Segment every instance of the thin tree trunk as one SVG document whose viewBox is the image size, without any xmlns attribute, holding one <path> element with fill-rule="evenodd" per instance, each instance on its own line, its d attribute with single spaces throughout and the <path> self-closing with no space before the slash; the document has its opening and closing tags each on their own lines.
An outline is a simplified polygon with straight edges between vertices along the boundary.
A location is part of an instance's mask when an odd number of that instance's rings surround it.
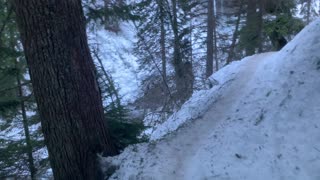
<svg viewBox="0 0 320 180">
<path fill-rule="evenodd" d="M 172 0 L 172 27 L 174 38 L 174 52 L 173 63 L 175 71 L 175 78 L 177 90 L 177 94 L 179 95 L 179 99 L 182 100 L 183 103 L 187 97 L 186 92 L 187 94 L 186 83 L 187 83 L 185 77 L 184 79 L 185 73 L 184 66 L 182 60 L 180 45 L 179 32 L 178 26 L 177 7 L 177 2 L 176 0 Z"/>
<path fill-rule="evenodd" d="M 320 15 L 320 0 L 318 0 L 318 12 Z"/>
<path fill-rule="evenodd" d="M 110 1 L 108 0 L 104 0 L 104 24 L 105 22 L 104 26 L 106 30 L 108 30 L 110 25 L 109 24 L 110 20 L 109 17 L 110 19 L 109 15 L 110 17 L 109 13 L 109 9 Z"/>
<path fill-rule="evenodd" d="M 311 10 L 311 0 L 307 0 L 307 24 L 311 23 L 310 22 Z"/>
<path fill-rule="evenodd" d="M 174 38 L 174 63 L 173 63 L 175 67 L 177 73 L 179 77 L 183 76 L 182 58 L 181 56 L 180 47 L 179 32 L 178 27 L 177 10 L 177 4 L 176 0 L 172 0 L 172 27 Z"/>
<path fill-rule="evenodd" d="M 9 22 L 12 14 L 14 13 L 12 13 L 13 11 L 13 7 L 11 6 L 9 7 L 7 8 L 9 8 L 8 11 L 6 18 L 4 20 L 1 25 L 0 32 L 0 38 L 2 35 L 3 31 L 4 31 L 6 26 Z M 0 44 L 0 48 L 2 45 L 3 44 Z"/>
<path fill-rule="evenodd" d="M 214 37 L 214 56 L 216 67 L 216 71 L 220 70 L 219 69 L 218 55 L 217 52 L 218 54 L 217 43 L 217 24 L 216 15 L 217 13 L 215 11 L 216 8 L 214 2 L 213 5 L 213 16 L 214 14 L 213 19 L 213 31 L 214 35 L 213 33 Z M 222 7 L 223 9 L 223 6 Z"/>
<path fill-rule="evenodd" d="M 177 9 L 177 2 L 176 0 L 172 0 L 172 7 L 171 24 L 173 32 L 174 40 L 174 52 L 173 63 L 175 71 L 175 78 L 177 91 L 178 99 L 180 100 L 180 104 L 184 103 L 192 94 L 193 90 L 193 82 L 194 78 L 193 73 L 192 66 L 191 62 L 183 62 L 181 51 L 181 44 L 179 34 L 178 20 Z"/>
<path fill-rule="evenodd" d="M 111 90 L 111 92 L 108 92 L 111 94 L 111 98 L 112 98 L 112 94 L 114 94 L 116 99 L 116 103 L 118 108 L 121 107 L 121 100 L 117 90 L 116 89 L 114 83 L 112 79 L 108 74 L 105 68 L 104 67 L 101 59 L 96 51 L 93 52 L 93 53 L 97 60 L 98 60 L 99 64 L 100 67 L 109 84 L 110 84 Z"/>
<path fill-rule="evenodd" d="M 209 77 L 213 74 L 213 61 L 214 39 L 214 5 L 213 0 L 208 0 L 207 15 L 207 51 L 206 70 L 206 75 L 207 79 Z"/>
<path fill-rule="evenodd" d="M 20 73 L 17 73 L 16 78 L 17 83 L 18 87 L 18 96 L 20 100 L 20 106 L 22 115 L 22 119 L 25 136 L 26 144 L 26 148 L 28 160 L 28 166 L 30 173 L 30 178 L 33 180 L 37 179 L 36 178 L 36 169 L 34 163 L 34 159 L 32 153 L 33 149 L 32 145 L 31 140 L 29 129 L 28 120 L 26 113 L 26 109 L 25 102 L 23 98 L 24 96 L 23 92 L 23 88 L 20 77 Z M 18 64 L 17 60 L 15 61 L 17 70 L 18 68 L 17 64 Z"/>
<path fill-rule="evenodd" d="M 116 33 L 117 33 L 121 30 L 119 22 L 120 20 L 116 15 L 112 15 L 110 11 L 116 6 L 118 7 L 116 8 L 121 8 L 122 5 L 123 7 L 123 2 L 122 0 L 118 0 L 114 2 L 113 2 L 109 0 L 104 0 L 104 10 L 105 10 L 104 14 L 105 24 L 104 26 L 106 30 L 112 31 Z"/>
<path fill-rule="evenodd" d="M 233 61 L 234 55 L 234 50 L 236 45 L 236 41 L 238 37 L 239 31 L 240 22 L 241 18 L 242 10 L 243 10 L 244 0 L 241 0 L 240 3 L 239 12 L 238 10 L 236 24 L 235 30 L 233 34 L 232 41 L 229 52 L 227 60 L 227 64 L 231 63 Z"/>
<path fill-rule="evenodd" d="M 166 62 L 166 45 L 165 47 L 166 39 L 165 23 L 164 20 L 165 20 L 164 13 L 164 4 L 163 0 L 159 0 L 158 3 L 158 5 L 160 9 L 160 25 L 161 27 L 160 32 L 161 30 L 160 38 L 161 50 L 162 68 L 162 73 L 164 81 L 166 81 L 167 77 Z"/>
<path fill-rule="evenodd" d="M 263 52 L 263 19 L 265 4 L 265 0 L 261 0 L 259 1 L 259 5 L 258 22 L 258 26 L 257 31 L 259 32 L 257 32 L 259 37 L 258 38 L 258 52 L 261 53 Z"/>
<path fill-rule="evenodd" d="M 246 55 L 249 56 L 255 54 L 255 50 L 256 48 L 258 35 L 257 32 L 257 14 L 256 10 L 257 6 L 257 0 L 248 0 L 247 14 L 246 25 L 247 23 L 246 28 L 247 37 L 248 39 L 246 41 Z"/>
<path fill-rule="evenodd" d="M 156 57 L 153 54 L 150 48 L 150 46 L 149 48 L 147 45 L 146 50 L 148 54 L 151 58 L 151 59 L 155 66 L 157 70 L 161 75 L 163 81 L 166 89 L 168 93 L 170 98 L 174 101 L 174 99 L 173 94 L 172 94 L 169 86 L 163 75 L 160 67 L 158 67 L 158 65 L 156 61 L 155 62 Z M 139 36 L 138 34 L 139 38 L 141 38 L 143 42 L 146 42 L 145 38 L 140 34 Z M 175 103 L 177 102 L 174 102 L 177 107 L 179 105 Z M 135 27 L 138 28 L 136 24 L 135 23 Z"/>
<path fill-rule="evenodd" d="M 40 0 L 14 0 L 15 4 L 17 20 L 29 69 L 35 97 L 38 107 L 41 120 L 41 124 L 49 154 L 50 161 L 53 172 L 54 178 L 59 180 L 70 179 L 84 180 L 99 179 L 103 179 L 99 166 L 97 154 L 104 152 L 109 155 L 115 155 L 117 152 L 112 143 L 108 132 L 103 110 L 100 91 L 98 86 L 94 64 L 88 47 L 84 17 L 81 2 L 80 0 Z"/>
</svg>

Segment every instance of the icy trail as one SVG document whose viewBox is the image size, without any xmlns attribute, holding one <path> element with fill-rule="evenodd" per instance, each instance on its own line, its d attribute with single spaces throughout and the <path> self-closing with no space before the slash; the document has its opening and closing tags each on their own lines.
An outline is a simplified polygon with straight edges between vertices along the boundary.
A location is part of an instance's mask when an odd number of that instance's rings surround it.
<svg viewBox="0 0 320 180">
<path fill-rule="evenodd" d="M 253 77 L 258 65 L 260 64 L 274 53 L 267 53 L 250 57 L 247 64 L 242 67 L 236 78 L 229 81 L 230 85 L 226 88 L 219 89 L 223 92 L 222 93 L 206 114 L 201 118 L 181 129 L 179 131 L 174 138 L 171 138 L 158 147 L 163 151 L 159 153 L 159 159 L 169 159 L 173 165 L 168 165 L 166 162 L 162 162 L 159 169 L 156 168 L 154 174 L 157 171 L 162 171 L 163 177 L 157 177 L 157 179 L 171 179 L 192 180 L 195 178 L 193 173 L 199 173 L 201 169 L 195 169 L 194 164 L 201 164 L 201 160 L 196 157 L 199 152 L 208 142 L 208 140 L 212 135 L 213 130 L 218 122 L 228 119 L 230 112 L 234 112 L 238 107 L 233 103 L 238 101 L 241 98 L 245 98 L 238 95 L 243 95 L 248 83 Z"/>
<path fill-rule="evenodd" d="M 214 75 L 220 83 L 209 90 L 195 93 L 190 101 L 186 103 L 178 113 L 154 131 L 154 139 L 162 138 L 164 134 L 179 129 L 161 139 L 147 144 L 142 144 L 130 147 L 117 157 L 106 159 L 106 164 L 113 164 L 120 167 L 110 179 L 131 180 L 231 180 L 320 180 L 320 64 L 320 20 L 317 20 L 305 29 L 280 52 L 260 54 L 249 57 L 224 68 Z M 182 127 L 178 128 L 182 123 Z"/>
</svg>

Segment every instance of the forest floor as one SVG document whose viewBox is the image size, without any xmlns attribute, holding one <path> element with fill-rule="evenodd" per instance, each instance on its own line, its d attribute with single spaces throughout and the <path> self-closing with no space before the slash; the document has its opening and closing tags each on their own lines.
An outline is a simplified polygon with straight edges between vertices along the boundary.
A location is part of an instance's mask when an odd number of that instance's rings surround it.
<svg viewBox="0 0 320 180">
<path fill-rule="evenodd" d="M 252 56 L 223 68 L 212 77 L 220 83 L 211 89 L 196 93 L 173 117 L 153 131 L 151 142 L 128 147 L 123 153 L 116 157 L 104 159 L 105 163 L 117 166 L 117 170 L 110 179 L 121 179 L 192 180 L 212 179 L 223 180 L 253 180 L 257 179 L 264 180 L 274 179 L 279 180 L 320 180 L 320 52 L 320 19 L 307 27 L 291 42 L 279 52 L 265 53 Z"/>
</svg>

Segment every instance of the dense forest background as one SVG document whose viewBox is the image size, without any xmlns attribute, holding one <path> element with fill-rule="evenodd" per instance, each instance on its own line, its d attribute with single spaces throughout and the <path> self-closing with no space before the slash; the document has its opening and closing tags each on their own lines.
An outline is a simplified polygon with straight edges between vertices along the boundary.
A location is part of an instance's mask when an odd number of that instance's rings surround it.
<svg viewBox="0 0 320 180">
<path fill-rule="evenodd" d="M 82 5 L 86 19 L 86 23 L 90 52 L 95 64 L 97 79 L 102 96 L 104 114 L 117 150 L 123 150 L 127 145 L 148 141 L 148 136 L 155 126 L 164 121 L 185 102 L 189 99 L 193 92 L 212 87 L 216 83 L 208 79 L 212 74 L 233 61 L 258 53 L 280 50 L 288 42 L 306 25 L 319 16 L 320 12 L 320 0 L 180 0 L 138 0 L 134 1 L 126 0 L 83 0 Z M 27 64 L 17 24 L 14 4 L 9 0 L 0 0 L 0 179 L 4 177 L 31 178 L 52 176 L 47 150 L 44 142 L 39 115 Z"/>
</svg>

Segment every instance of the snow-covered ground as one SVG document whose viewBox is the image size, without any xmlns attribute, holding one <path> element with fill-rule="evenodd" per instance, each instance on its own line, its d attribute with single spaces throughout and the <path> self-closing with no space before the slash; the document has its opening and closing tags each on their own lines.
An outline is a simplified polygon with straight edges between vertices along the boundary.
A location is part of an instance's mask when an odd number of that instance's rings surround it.
<svg viewBox="0 0 320 180">
<path fill-rule="evenodd" d="M 119 89 L 119 92 L 122 98 L 122 102 L 125 104 L 132 102 L 137 98 L 140 92 L 139 85 L 144 72 L 138 72 L 138 68 L 137 57 L 133 53 L 134 44 L 136 39 L 136 34 L 135 29 L 132 23 L 126 22 L 122 22 L 120 25 L 121 32 L 117 33 L 107 31 L 103 28 L 99 27 L 93 31 L 93 30 L 88 29 L 89 42 L 92 50 L 98 50 L 99 57 L 103 62 L 104 67 L 109 73 L 115 81 L 116 85 Z"/>
<path fill-rule="evenodd" d="M 241 61 L 233 63 L 214 74 L 212 78 L 218 81 L 213 88 L 195 93 L 182 109 L 153 131 L 152 136 L 153 142 L 128 147 L 123 153 L 116 157 L 103 159 L 106 165 L 112 164 L 119 167 L 110 179 L 131 180 L 137 179 L 174 180 L 196 180 L 200 179 L 235 180 L 320 180 L 320 58 L 320 20 L 317 20 L 307 27 L 291 42 L 279 52 L 267 53 L 248 57 Z"/>
</svg>

